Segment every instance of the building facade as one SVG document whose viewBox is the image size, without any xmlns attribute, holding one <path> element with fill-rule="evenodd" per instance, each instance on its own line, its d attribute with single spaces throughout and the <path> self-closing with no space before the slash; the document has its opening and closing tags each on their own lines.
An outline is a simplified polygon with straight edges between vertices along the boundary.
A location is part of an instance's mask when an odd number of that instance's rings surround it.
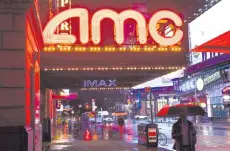
<svg viewBox="0 0 230 151">
<path fill-rule="evenodd" d="M 228 94 L 222 93 L 230 85 L 229 80 L 230 55 L 226 54 L 220 53 L 219 48 L 225 47 L 225 45 L 214 43 L 214 41 L 226 41 L 222 36 L 230 31 L 229 24 L 222 24 L 220 18 L 217 16 L 221 16 L 223 17 L 227 15 L 228 8 L 230 1 L 226 0 L 222 0 L 189 23 L 188 25 L 189 29 L 189 41 L 190 53 L 189 51 L 190 61 L 189 66 L 186 68 L 184 77 L 178 79 L 174 79 L 174 87 L 180 99 L 181 103 L 189 103 L 198 104 L 204 108 L 207 112 L 208 117 L 213 118 L 229 118 L 229 107 Z M 199 51 L 203 51 L 204 49 L 208 52 L 190 52 L 193 50 Z M 210 43 L 212 46 L 207 45 Z M 206 48 L 212 51 L 206 50 Z M 217 52 L 213 52 L 214 49 Z"/>
</svg>

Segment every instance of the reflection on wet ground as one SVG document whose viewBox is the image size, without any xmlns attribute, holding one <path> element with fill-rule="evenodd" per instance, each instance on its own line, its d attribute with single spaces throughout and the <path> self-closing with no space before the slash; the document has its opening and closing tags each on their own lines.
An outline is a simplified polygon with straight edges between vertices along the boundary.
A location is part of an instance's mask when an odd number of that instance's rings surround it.
<svg viewBox="0 0 230 151">
<path fill-rule="evenodd" d="M 59 131 L 59 137 L 51 144 L 50 150 L 56 151 L 60 150 L 75 151 L 95 151 L 99 150 L 101 151 L 108 147 L 110 148 L 109 151 L 145 151 L 147 148 L 142 145 L 138 145 L 137 134 L 137 124 L 147 122 L 145 121 L 134 121 L 136 122 L 130 121 L 125 122 L 123 139 L 121 141 L 119 134 L 119 126 L 113 123 L 107 124 L 98 124 L 95 131 L 95 125 L 91 125 L 87 127 L 90 131 L 92 135 L 97 134 L 97 141 L 91 141 L 89 142 L 83 141 L 83 137 L 84 131 L 80 131 L 76 136 L 76 133 L 64 134 L 62 130 Z M 207 150 L 210 151 L 214 151 L 218 150 L 221 151 L 225 151 L 229 150 L 230 144 L 230 131 L 224 130 L 216 130 L 211 128 L 203 129 L 197 129 L 197 134 L 198 140 L 197 147 L 197 151 L 203 151 Z M 166 135 L 167 139 L 167 146 L 158 146 L 168 150 L 172 150 L 172 146 L 174 142 L 171 138 L 171 130 L 172 124 L 168 123 L 158 123 L 158 127 L 160 128 L 160 132 Z"/>
</svg>

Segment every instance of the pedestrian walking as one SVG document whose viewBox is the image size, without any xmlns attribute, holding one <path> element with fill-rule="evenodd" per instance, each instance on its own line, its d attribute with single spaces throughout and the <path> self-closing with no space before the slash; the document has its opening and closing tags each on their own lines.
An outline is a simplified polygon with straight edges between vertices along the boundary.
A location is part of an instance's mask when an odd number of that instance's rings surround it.
<svg viewBox="0 0 230 151">
<path fill-rule="evenodd" d="M 124 118 L 120 118 L 122 117 L 118 118 L 118 122 L 120 134 L 120 139 L 124 138 L 123 137 L 123 130 L 124 122 Z"/>
<path fill-rule="evenodd" d="M 188 120 L 187 121 L 187 116 L 186 112 L 184 112 L 180 114 L 180 117 L 177 122 L 173 124 L 172 131 L 172 137 L 175 141 L 174 146 L 173 144 L 173 149 L 175 149 L 177 151 L 195 151 L 195 147 L 197 139 L 196 136 L 196 130 L 192 122 Z"/>
</svg>

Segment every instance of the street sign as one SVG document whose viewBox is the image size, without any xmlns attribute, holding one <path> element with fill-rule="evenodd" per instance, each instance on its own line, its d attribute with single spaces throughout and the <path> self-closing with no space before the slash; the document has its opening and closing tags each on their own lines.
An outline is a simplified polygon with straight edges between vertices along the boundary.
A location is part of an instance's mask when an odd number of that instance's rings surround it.
<svg viewBox="0 0 230 151">
<path fill-rule="evenodd" d="M 149 87 L 145 87 L 145 92 L 150 92 L 151 90 L 151 88 Z"/>
</svg>

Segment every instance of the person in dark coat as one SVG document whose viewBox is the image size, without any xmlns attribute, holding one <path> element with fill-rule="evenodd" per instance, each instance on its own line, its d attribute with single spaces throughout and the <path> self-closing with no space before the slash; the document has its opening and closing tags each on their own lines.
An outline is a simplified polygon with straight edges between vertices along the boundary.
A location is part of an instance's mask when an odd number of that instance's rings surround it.
<svg viewBox="0 0 230 151">
<path fill-rule="evenodd" d="M 186 113 L 182 113 L 181 112 L 180 117 L 177 122 L 173 124 L 172 131 L 172 137 L 175 141 L 173 148 L 174 149 L 177 151 L 195 151 L 195 146 L 197 141 L 196 134 L 196 130 L 193 124 L 193 123 L 188 120 L 187 121 Z"/>
</svg>

